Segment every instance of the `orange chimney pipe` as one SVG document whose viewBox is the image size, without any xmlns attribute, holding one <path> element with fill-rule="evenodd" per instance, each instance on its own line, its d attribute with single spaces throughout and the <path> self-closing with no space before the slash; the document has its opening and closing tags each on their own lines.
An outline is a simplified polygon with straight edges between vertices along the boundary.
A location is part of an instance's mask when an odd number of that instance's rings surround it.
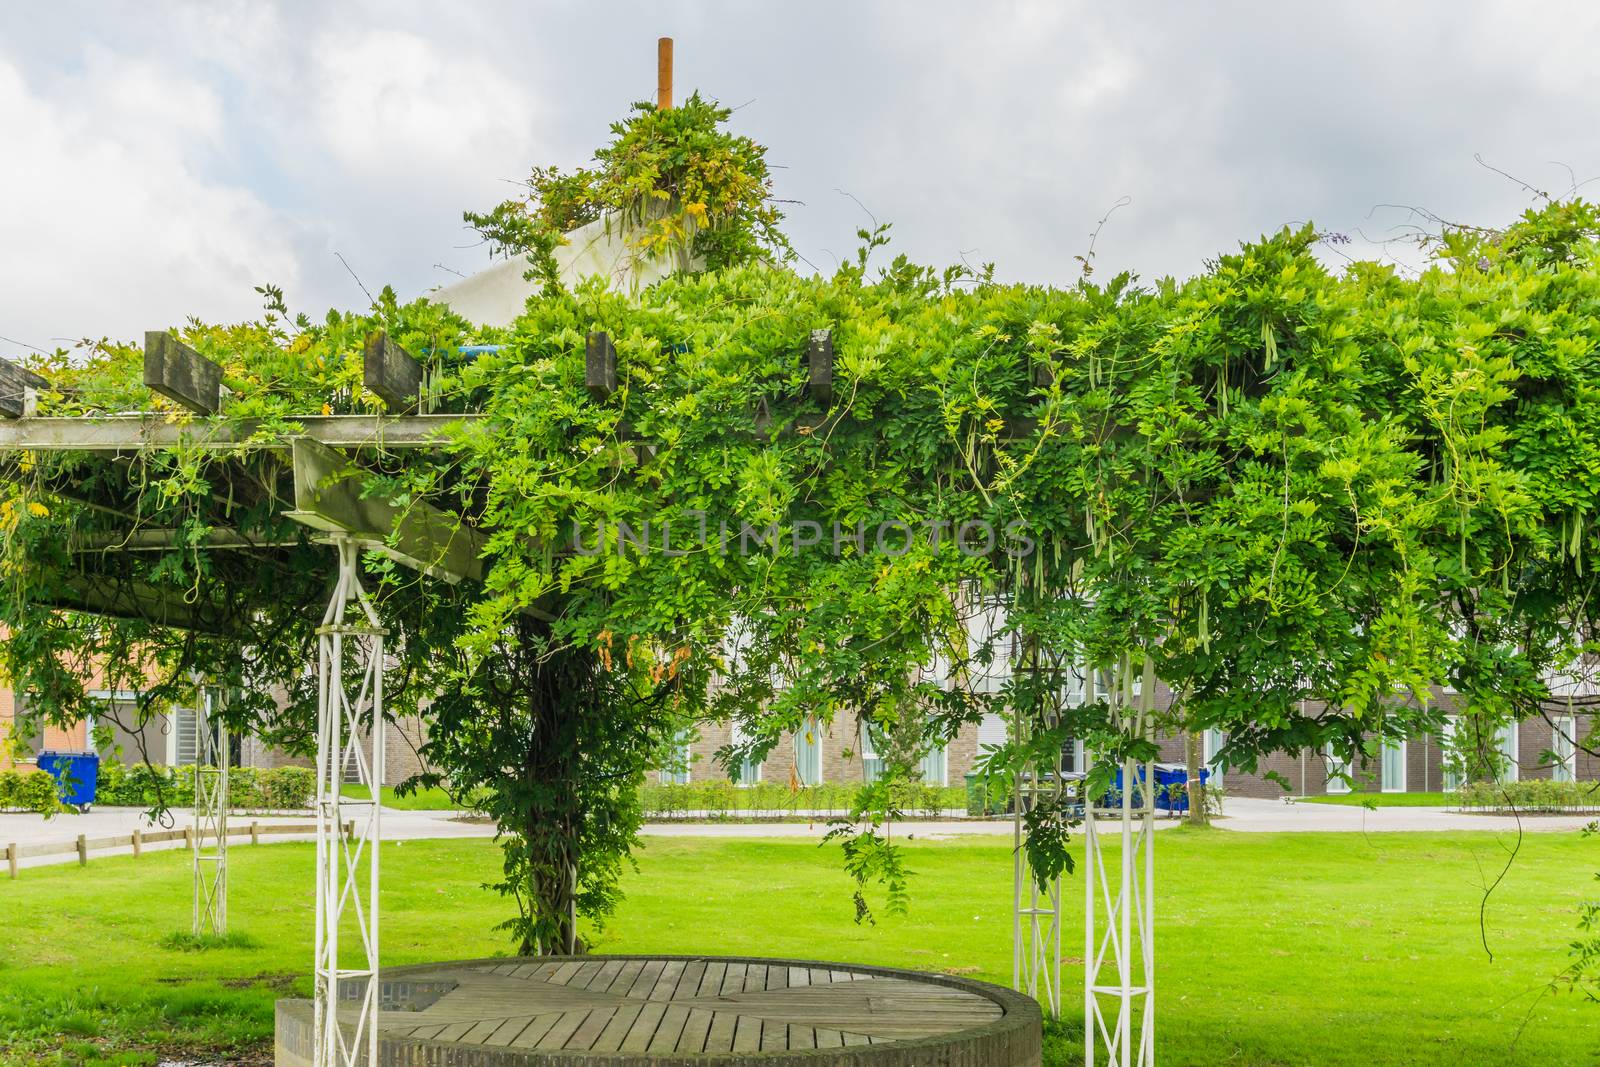
<svg viewBox="0 0 1600 1067">
<path fill-rule="evenodd" d="M 658 110 L 669 110 L 673 105 L 673 38 L 661 36 L 658 40 L 658 77 L 657 104 Z"/>
</svg>

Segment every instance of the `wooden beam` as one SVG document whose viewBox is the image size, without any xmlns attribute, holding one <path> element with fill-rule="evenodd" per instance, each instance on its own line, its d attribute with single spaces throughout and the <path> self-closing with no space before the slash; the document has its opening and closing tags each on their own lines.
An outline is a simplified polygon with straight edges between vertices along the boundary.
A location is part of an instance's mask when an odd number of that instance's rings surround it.
<svg viewBox="0 0 1600 1067">
<path fill-rule="evenodd" d="M 595 331 L 588 333 L 586 340 L 585 385 L 592 397 L 599 401 L 607 400 L 617 389 L 617 355 L 614 345 L 607 332 Z"/>
<path fill-rule="evenodd" d="M 204 598 L 189 603 L 190 590 L 157 586 L 149 583 L 83 572 L 60 574 L 41 602 L 57 608 L 93 615 L 134 620 L 158 626 L 232 638 L 240 637 L 240 629 L 231 622 L 229 610 Z"/>
<path fill-rule="evenodd" d="M 363 385 L 380 398 L 391 412 L 408 414 L 416 411 L 419 405 L 423 382 L 423 365 L 400 345 L 389 338 L 384 331 L 376 330 L 366 336 L 363 357 Z"/>
<path fill-rule="evenodd" d="M 381 498 L 364 495 L 363 473 L 350 458 L 309 438 L 295 438 L 292 445 L 296 509 L 284 514 L 317 530 L 348 535 L 370 544 L 372 548 L 407 566 L 454 583 L 464 578 L 483 579 L 482 549 L 485 537 L 459 517 L 417 500 L 402 509 Z"/>
<path fill-rule="evenodd" d="M 44 391 L 50 385 L 46 379 L 7 360 L 0 359 L 0 416 L 9 419 L 19 419 L 28 414 L 28 393 Z"/>
<path fill-rule="evenodd" d="M 1030 356 L 1030 360 L 1032 383 L 1037 388 L 1048 388 L 1054 383 L 1054 373 L 1049 359 L 1037 356 Z"/>
<path fill-rule="evenodd" d="M 166 414 L 148 413 L 131 415 L 31 418 L 0 421 L 0 450 L 132 452 L 147 448 L 195 447 L 219 451 L 289 450 L 291 437 L 279 435 L 258 436 L 263 428 L 258 420 L 244 420 L 237 423 L 181 422 Z M 453 427 L 484 419 L 483 415 L 388 415 L 292 416 L 304 436 L 332 447 L 351 449 L 375 448 L 388 450 L 449 447 L 448 432 Z"/>
<path fill-rule="evenodd" d="M 808 364 L 807 393 L 824 407 L 831 405 L 833 397 L 833 373 L 834 355 L 831 329 L 812 330 L 808 346 Z"/>
<path fill-rule="evenodd" d="M 221 368 L 165 331 L 148 331 L 145 336 L 143 381 L 146 386 L 198 414 L 213 415 L 221 409 Z"/>
<path fill-rule="evenodd" d="M 86 537 L 74 537 L 70 542 L 71 551 L 78 553 L 130 551 L 162 551 L 188 549 L 191 545 L 187 534 L 179 530 L 155 528 L 137 528 L 124 533 L 95 535 Z M 296 547 L 303 543 L 304 538 L 263 540 L 249 538 L 235 530 L 217 528 L 209 531 L 194 547 L 206 549 L 228 549 L 249 550 Z"/>
</svg>

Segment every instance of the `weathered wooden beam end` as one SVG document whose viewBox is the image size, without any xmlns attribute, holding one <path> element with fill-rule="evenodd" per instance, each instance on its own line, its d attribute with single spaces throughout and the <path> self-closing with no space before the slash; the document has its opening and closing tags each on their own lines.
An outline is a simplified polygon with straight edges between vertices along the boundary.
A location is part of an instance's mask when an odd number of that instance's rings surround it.
<svg viewBox="0 0 1600 1067">
<path fill-rule="evenodd" d="M 585 383 L 590 395 L 598 401 L 606 401 L 617 389 L 617 352 L 611 339 L 605 331 L 588 332 L 586 340 Z"/>
<path fill-rule="evenodd" d="M 388 410 L 402 414 L 415 412 L 419 406 L 423 382 L 423 364 L 390 338 L 383 330 L 370 332 L 366 338 L 363 356 L 363 385 L 383 401 Z"/>
<path fill-rule="evenodd" d="M 203 416 L 215 414 L 221 409 L 221 368 L 165 331 L 148 331 L 145 336 L 144 363 L 144 386 Z"/>
<path fill-rule="evenodd" d="M 833 397 L 833 373 L 834 355 L 831 329 L 818 329 L 811 332 L 808 347 L 808 365 L 807 394 L 825 407 L 831 405 Z"/>
<path fill-rule="evenodd" d="M 1054 372 L 1050 360 L 1036 356 L 1030 357 L 1032 382 L 1035 387 L 1048 390 L 1054 382 Z"/>
<path fill-rule="evenodd" d="M 31 395 L 46 390 L 49 386 L 48 380 L 7 360 L 0 359 L 0 417 L 15 419 L 30 416 Z"/>
</svg>

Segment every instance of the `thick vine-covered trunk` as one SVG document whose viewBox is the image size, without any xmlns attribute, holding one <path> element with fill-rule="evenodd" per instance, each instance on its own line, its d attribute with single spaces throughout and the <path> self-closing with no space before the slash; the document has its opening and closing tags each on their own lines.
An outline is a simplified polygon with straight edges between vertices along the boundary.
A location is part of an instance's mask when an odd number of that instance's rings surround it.
<svg viewBox="0 0 1600 1067">
<path fill-rule="evenodd" d="M 639 819 L 637 787 L 671 729 L 675 677 L 664 674 L 642 680 L 640 672 L 601 649 L 559 641 L 548 622 L 520 614 L 507 623 L 491 654 L 461 666 L 458 679 L 433 705 L 434 725 L 423 753 L 434 770 L 419 781 L 446 785 L 496 822 L 504 857 L 503 877 L 491 886 L 517 903 L 516 915 L 501 924 L 524 955 L 567 954 L 585 950 L 576 926 L 580 917 L 603 921 L 620 899 L 616 880 L 635 840 Z"/>
</svg>

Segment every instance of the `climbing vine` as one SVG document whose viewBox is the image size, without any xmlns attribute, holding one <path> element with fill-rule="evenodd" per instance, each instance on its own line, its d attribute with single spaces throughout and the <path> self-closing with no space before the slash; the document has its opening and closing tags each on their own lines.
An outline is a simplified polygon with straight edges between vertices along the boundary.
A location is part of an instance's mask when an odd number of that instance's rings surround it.
<svg viewBox="0 0 1600 1067">
<path fill-rule="evenodd" d="M 1273 750 L 1330 750 L 1350 760 L 1388 739 L 1440 728 L 1436 689 L 1454 687 L 1462 712 L 1492 726 L 1545 713 L 1553 679 L 1582 672 L 1596 657 L 1595 504 L 1600 498 L 1600 223 L 1589 204 L 1548 204 L 1503 230 L 1441 234 L 1438 264 L 1413 279 L 1367 263 L 1334 274 L 1317 258 L 1314 230 L 1284 230 L 1221 256 L 1200 276 L 1141 285 L 1127 275 L 1057 290 L 883 259 L 881 231 L 831 277 L 789 271 L 760 147 L 721 131 L 728 112 L 695 98 L 669 113 L 640 108 L 589 171 L 535 171 L 529 197 L 469 218 L 500 248 L 528 254 L 549 282 L 558 234 L 616 211 L 645 250 L 685 249 L 705 265 L 629 295 L 595 281 L 545 288 L 509 328 L 480 329 L 426 300 L 400 305 L 387 291 L 367 314 L 293 318 L 274 289 L 262 320 L 230 328 L 189 324 L 181 339 L 222 365 L 230 401 L 215 422 L 276 436 L 311 415 L 380 410 L 360 385 L 360 339 L 377 327 L 426 361 L 435 410 L 479 413 L 439 451 L 363 453 L 367 491 L 402 506 L 425 500 L 484 532 L 485 579 L 446 587 L 374 555 L 365 562 L 397 641 L 398 706 L 420 704 L 435 726 L 426 754 L 455 786 L 482 788 L 506 838 L 505 891 L 518 902 L 511 929 L 530 952 L 575 946 L 574 910 L 601 920 L 613 906 L 639 818 L 634 787 L 673 737 L 700 721 L 737 721 L 741 741 L 720 753 L 729 768 L 852 712 L 882 740 L 887 779 L 865 790 L 842 836 L 863 919 L 874 885 L 903 908 L 910 883 L 892 834 L 895 780 L 913 774 L 919 756 L 992 710 L 1023 727 L 986 761 L 996 779 L 1078 737 L 1100 760 L 1092 790 L 1120 757 L 1153 757 L 1152 731 L 1223 729 L 1228 764 L 1247 768 Z M 268 449 L 223 455 L 188 446 L 107 463 L 78 455 L 0 457 L 0 621 L 11 633 L 0 660 L 43 716 L 81 715 L 84 663 L 159 667 L 150 700 L 176 699 L 194 669 L 246 691 L 237 723 L 286 744 L 305 744 L 313 706 L 302 664 L 327 576 L 327 553 L 282 517 L 285 470 Z M 145 406 L 134 348 L 107 346 L 45 363 L 48 412 L 90 415 Z M 217 635 L 63 613 L 89 559 L 97 576 L 174 592 L 216 613 Z M 1030 816 L 1028 860 L 1041 880 L 1068 869 L 1066 807 Z M 599 398 L 585 386 L 586 337 L 599 330 L 616 346 L 617 389 Z M 815 330 L 830 330 L 833 378 L 827 397 L 811 384 L 805 359 Z M 967 684 L 1016 648 L 1022 668 L 994 687 Z M 160 552 L 111 551 L 141 528 L 171 534 Z M 260 550 L 208 547 L 217 529 L 245 532 Z M 1158 681 L 1184 698 L 1160 711 L 1144 698 Z M 969 638 L 977 611 L 999 612 L 986 641 Z M 1099 683 L 1083 698 L 1066 695 L 1084 667 Z"/>
</svg>

